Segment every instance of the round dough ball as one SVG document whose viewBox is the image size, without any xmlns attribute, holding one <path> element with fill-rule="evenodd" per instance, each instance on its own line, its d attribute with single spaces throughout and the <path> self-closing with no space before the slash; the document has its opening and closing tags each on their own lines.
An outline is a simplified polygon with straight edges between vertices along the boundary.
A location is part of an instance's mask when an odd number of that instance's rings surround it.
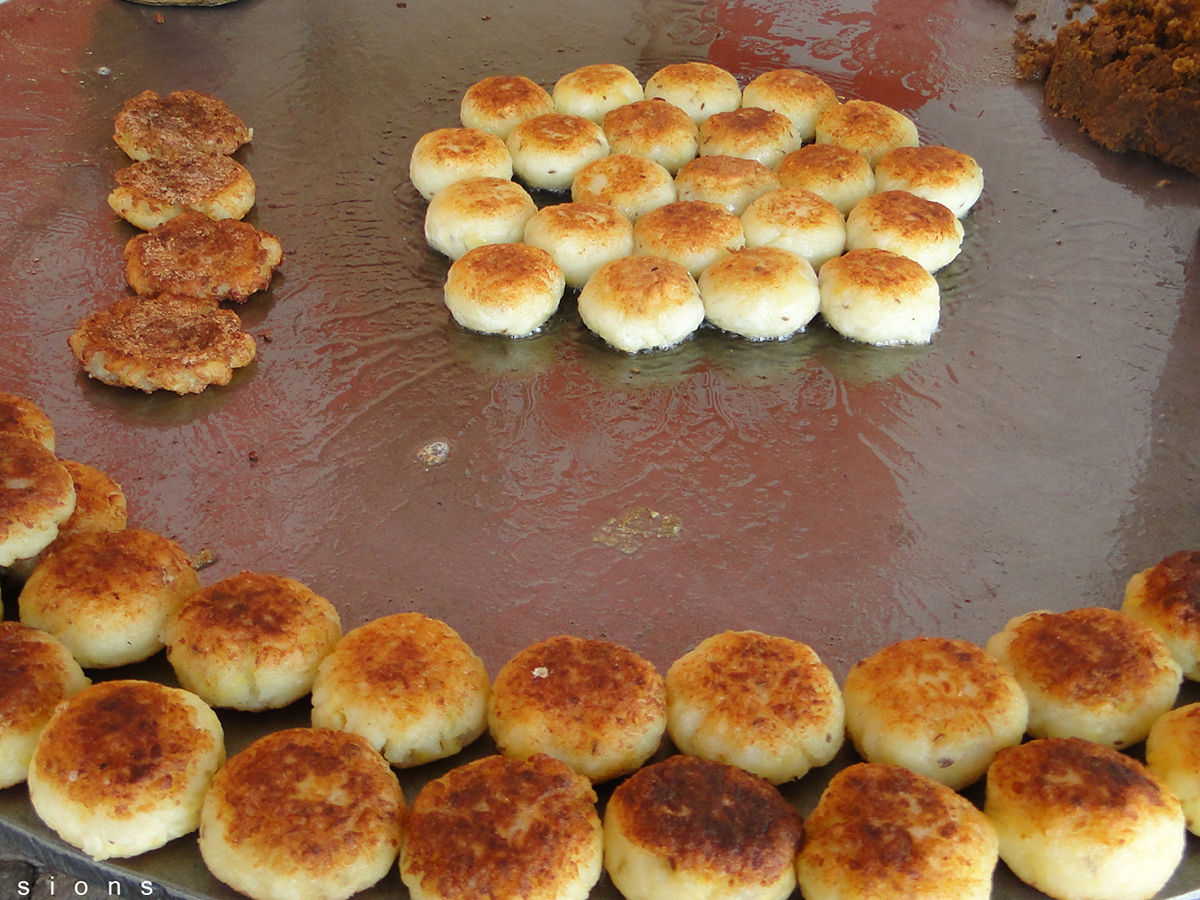
<svg viewBox="0 0 1200 900">
<path fill-rule="evenodd" d="M 408 767 L 451 756 L 480 736 L 486 730 L 486 706 L 490 683 L 482 661 L 449 625 L 418 613 L 398 613 L 370 621 L 346 633 L 321 664 L 312 690 L 312 726 L 342 730 L 361 735 L 395 767 Z"/>
<path fill-rule="evenodd" d="M 828 107 L 819 115 L 815 131 L 815 139 L 817 143 L 838 145 L 862 153 L 873 168 L 889 152 L 899 147 L 915 147 L 920 143 L 916 124 L 901 112 L 878 102 L 856 99 Z"/>
<path fill-rule="evenodd" d="M 1032 737 L 1077 737 L 1120 749 L 1145 740 L 1154 720 L 1173 707 L 1182 681 L 1181 670 L 1159 637 L 1147 625 L 1113 609 L 1086 607 L 1059 613 L 1037 610 L 1014 618 L 987 642 L 986 649 L 1014 674 L 1030 704 L 1028 732 Z"/>
<path fill-rule="evenodd" d="M 856 151 L 830 144 L 809 144 L 785 156 L 776 169 L 776 174 L 782 186 L 810 191 L 833 204 L 843 216 L 847 215 L 857 203 L 875 192 L 875 175 L 866 157 Z"/>
<path fill-rule="evenodd" d="M 632 222 L 652 210 L 676 200 L 676 186 L 672 175 L 664 166 L 650 158 L 624 153 L 611 154 L 587 164 L 577 173 L 572 183 L 571 196 L 574 202 L 602 202 L 613 206 Z"/>
<path fill-rule="evenodd" d="M 871 249 L 851 251 L 825 262 L 819 271 L 818 278 L 821 295 L 821 315 L 829 326 L 848 339 L 876 345 L 922 344 L 930 341 L 937 327 L 940 315 L 940 290 L 936 280 L 923 266 L 913 260 L 886 250 Z"/>
<path fill-rule="evenodd" d="M 1159 635 L 1187 678 L 1200 681 L 1200 551 L 1180 551 L 1164 558 L 1154 565 L 1132 576 L 1127 583 L 1121 610 L 1147 625 Z"/>
<path fill-rule="evenodd" d="M 695 278 L 706 268 L 731 253 L 744 247 L 745 241 L 740 219 L 721 205 L 706 201 L 677 201 L 652 211 L 641 217 L 634 226 L 635 254 L 666 258 L 681 265 Z"/>
<path fill-rule="evenodd" d="M 555 108 L 553 99 L 549 92 L 525 76 L 494 75 L 486 77 L 472 84 L 465 92 L 460 105 L 460 121 L 465 127 L 478 129 L 495 134 L 505 140 L 517 124 L 538 115 L 553 112 Z"/>
<path fill-rule="evenodd" d="M 168 660 L 183 687 L 197 694 L 212 706 L 254 711 L 284 707 L 310 692 L 318 666 L 342 635 L 340 619 L 334 605 L 298 581 L 281 575 L 243 572 L 192 593 L 167 619 L 161 632 Z"/>
<path fill-rule="evenodd" d="M 491 177 L 508 180 L 513 177 L 512 161 L 505 141 L 496 134 L 480 129 L 461 127 L 448 127 L 434 130 L 421 136 L 415 144 L 410 158 L 409 175 L 414 186 L 425 200 L 431 200 L 435 194 L 447 185 L 466 178 Z"/>
<path fill-rule="evenodd" d="M 0 623 L 0 789 L 24 782 L 37 740 L 59 703 L 79 692 L 91 682 L 64 645 L 51 636 L 17 622 L 4 621 Z"/>
<path fill-rule="evenodd" d="M 738 251 L 704 270 L 697 281 L 708 321 L 718 328 L 751 340 L 782 340 L 801 332 L 818 313 L 820 300 L 817 276 L 810 264 L 790 251 L 773 247 L 758 247 Z"/>
<path fill-rule="evenodd" d="M 55 429 L 51 419 L 43 410 L 32 401 L 22 396 L 0 392 L 0 434 L 17 433 L 35 440 L 51 452 L 55 451 L 56 439 Z"/>
<path fill-rule="evenodd" d="M 633 225 L 615 206 L 598 202 L 573 201 L 544 207 L 526 223 L 524 244 L 547 251 L 564 274 L 567 287 L 580 288 L 601 264 L 633 253 Z"/>
<path fill-rule="evenodd" d="M 608 141 L 601 126 L 586 118 L 555 113 L 547 113 L 522 122 L 514 128 L 507 139 L 507 145 L 512 161 L 515 176 L 531 187 L 551 191 L 568 191 L 576 174 L 588 163 L 608 155 L 609 151 Z"/>
<path fill-rule="evenodd" d="M 546 249 L 521 243 L 497 243 L 474 247 L 452 263 L 444 287 L 444 302 L 458 325 L 472 331 L 516 337 L 528 336 L 539 330 L 558 308 L 566 283 L 563 271 Z"/>
<path fill-rule="evenodd" d="M 750 631 L 727 631 L 708 638 L 673 663 L 667 673 L 668 727 L 672 740 L 682 752 L 739 767 L 776 784 L 801 777 L 812 768 L 830 763 L 843 744 L 844 704 L 834 676 L 810 647 L 796 640 Z"/>
<path fill-rule="evenodd" d="M 1156 777 L 1180 800 L 1188 828 L 1193 834 L 1200 835 L 1200 703 L 1192 703 L 1166 712 L 1152 724 L 1145 746 L 1145 758 L 1148 769 Z"/>
<path fill-rule="evenodd" d="M 742 900 L 781 900 L 790 896 L 796 884 L 794 862 L 803 831 L 801 819 L 773 785 L 741 769 L 699 757 L 675 756 L 640 769 L 615 788 L 604 813 L 604 865 L 613 883 L 627 900 L 675 900 L 682 897 L 738 898 Z"/>
<path fill-rule="evenodd" d="M 84 668 L 110 668 L 141 661 L 162 650 L 161 631 L 166 618 L 200 586 L 191 559 L 181 546 L 165 537 L 143 529 L 127 528 L 115 531 L 75 533 L 66 538 L 36 566 L 18 596 L 20 621 L 47 632 L 61 640 Z"/>
<path fill-rule="evenodd" d="M 851 211 L 846 220 L 846 249 L 886 249 L 914 259 L 931 272 L 935 272 L 951 262 L 959 254 L 964 235 L 963 224 L 948 207 L 904 191 L 885 191 L 863 199 Z"/>
<path fill-rule="evenodd" d="M 461 766 L 425 784 L 413 803 L 400 863 L 400 875 L 413 900 L 464 900 L 481 896 L 497 900 L 586 900 L 602 872 L 602 832 L 592 783 L 559 761 L 540 754 L 524 760 L 492 755 Z"/>
<path fill-rule="evenodd" d="M 742 107 L 737 109 L 713 114 L 699 124 L 699 140 L 698 151 L 701 156 L 722 155 L 754 160 L 771 169 L 778 165 L 786 154 L 798 148 L 802 142 L 795 135 L 790 119 L 783 114 L 759 107 Z"/>
<path fill-rule="evenodd" d="M 765 71 L 747 84 L 742 93 L 742 107 L 759 107 L 781 113 L 790 119 L 797 142 L 814 139 L 817 119 L 825 109 L 838 103 L 836 91 L 821 78 L 798 69 L 785 68 Z"/>
<path fill-rule="evenodd" d="M 600 63 L 582 66 L 560 77 L 553 87 L 552 95 L 557 112 L 583 117 L 602 125 L 604 115 L 621 105 L 644 100 L 644 90 L 636 75 L 624 66 L 612 63 Z"/>
<path fill-rule="evenodd" d="M 204 863 L 217 879 L 255 900 L 343 900 L 376 884 L 389 873 L 398 856 L 406 807 L 398 779 L 385 760 L 360 736 L 326 729 L 290 728 L 263 736 L 235 755 L 217 773 L 203 802 L 198 846 Z"/>
<path fill-rule="evenodd" d="M 774 247 L 790 251 L 804 259 L 816 270 L 829 260 L 842 254 L 845 249 L 846 235 L 845 219 L 833 204 L 815 193 L 797 188 L 782 188 L 765 194 L 750 204 L 741 216 L 747 247 Z"/>
<path fill-rule="evenodd" d="M 918 638 L 896 642 L 857 662 L 849 671 L 844 688 L 847 731 L 860 755 L 868 761 L 900 765 L 957 790 L 980 779 L 999 749 L 1020 743 L 1028 720 L 1028 704 L 1015 678 L 982 648 L 962 640 L 939 638 Z"/>
<path fill-rule="evenodd" d="M 806 900 L 874 900 L 890 896 L 910 900 L 986 900 L 991 896 L 998 843 L 995 828 L 975 806 L 949 788 L 903 767 L 876 763 L 857 763 L 835 774 L 806 823 L 806 838 L 796 862 L 799 885 Z"/>
<path fill-rule="evenodd" d="M 984 186 L 983 172 L 976 160 L 963 152 L 939 145 L 925 145 L 916 147 L 901 147 L 887 153 L 875 167 L 876 191 L 902 190 L 944 205 L 960 218 L 967 214 L 979 198 Z"/>
<path fill-rule="evenodd" d="M 538 209 L 528 191 L 515 182 L 500 178 L 486 176 L 460 180 L 445 187 L 434 196 L 427 207 L 424 225 L 426 239 L 430 246 L 454 260 L 462 256 L 469 250 L 486 244 L 518 242 L 522 239 L 526 222 Z"/>
<path fill-rule="evenodd" d="M 26 433 L 0 432 L 0 567 L 6 567 L 17 561 L 37 555 L 55 540 L 61 527 L 73 513 L 77 500 L 71 473 L 45 444 Z"/>
<path fill-rule="evenodd" d="M 585 325 L 614 348 L 629 353 L 672 347 L 690 337 L 704 320 L 704 305 L 694 279 L 683 266 L 663 258 L 648 256 L 629 256 L 602 265 L 585 284 L 578 297 L 578 311 Z"/>
<path fill-rule="evenodd" d="M 59 706 L 38 740 L 28 772 L 29 797 L 38 816 L 64 840 L 96 859 L 134 856 L 159 847 L 198 828 L 203 799 L 211 779 L 225 758 L 222 726 L 213 710 L 191 692 L 146 681 L 118 680 L 94 684 L 81 690 Z"/>
<path fill-rule="evenodd" d="M 741 89 L 736 79 L 731 73 L 712 63 L 696 61 L 667 64 L 658 70 L 647 80 L 644 90 L 646 98 L 664 100 L 684 110 L 697 126 L 713 114 L 737 109 L 741 104 Z"/>
<path fill-rule="evenodd" d="M 488 709 L 489 731 L 503 754 L 524 759 L 541 752 L 561 761 L 596 783 L 634 772 L 659 749 L 666 726 L 666 691 L 663 678 L 649 661 L 614 642 L 563 635 L 542 640 L 518 652 L 501 669 L 493 684 Z"/>
<path fill-rule="evenodd" d="M 719 204 L 735 216 L 741 216 L 750 203 L 765 194 L 779 188 L 779 182 L 774 172 L 758 161 L 739 157 L 718 155 L 704 155 L 686 163 L 675 176 L 676 198 L 681 201 L 705 201 Z"/>
<path fill-rule="evenodd" d="M 665 101 L 648 99 L 623 105 L 606 114 L 602 125 L 612 153 L 639 156 L 656 161 L 674 175 L 683 164 L 697 156 L 699 137 L 697 126 L 683 109 Z"/>
<path fill-rule="evenodd" d="M 1019 878 L 1057 900 L 1148 900 L 1163 887 L 1177 867 L 1184 852 L 1186 832 L 1179 801 L 1136 760 L 1113 749 L 1077 738 L 1048 738 L 1002 750 L 988 770 L 984 810 L 998 832 L 1000 857 Z"/>
</svg>

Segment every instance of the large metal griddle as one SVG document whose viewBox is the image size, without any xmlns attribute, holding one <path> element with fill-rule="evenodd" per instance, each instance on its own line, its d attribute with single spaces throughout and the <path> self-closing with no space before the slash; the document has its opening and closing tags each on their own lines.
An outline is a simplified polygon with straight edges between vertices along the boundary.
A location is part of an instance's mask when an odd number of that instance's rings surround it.
<svg viewBox="0 0 1200 900">
<path fill-rule="evenodd" d="M 57 423 L 60 454 L 102 467 L 125 487 L 132 522 L 214 555 L 205 583 L 247 568 L 300 578 L 337 605 L 347 628 L 392 611 L 418 610 L 452 623 L 494 671 L 519 648 L 557 632 L 609 637 L 665 666 L 705 636 L 729 628 L 755 628 L 808 641 L 842 679 L 854 660 L 905 636 L 950 635 L 981 642 L 1027 609 L 1119 604 L 1126 578 L 1175 550 L 1200 546 L 1200 180 L 1149 159 L 1109 154 L 1042 109 L 1040 86 L 1013 79 L 1015 16 L 1033 11 L 1044 35 L 1063 14 L 1050 0 L 701 1 L 687 0 L 534 3 L 247 0 L 216 8 L 149 7 L 112 0 L 11 0 L 0 5 L 0 389 L 31 396 Z M 517 342 L 463 333 L 445 313 L 440 292 L 447 265 L 422 239 L 423 203 L 407 181 L 408 154 L 420 133 L 455 122 L 465 87 L 489 73 L 524 74 L 545 85 L 586 62 L 620 61 L 645 79 L 663 63 L 709 59 L 746 81 L 765 69 L 798 65 L 824 77 L 844 96 L 880 100 L 913 115 L 925 140 L 965 149 L 983 164 L 988 188 L 969 219 L 963 255 L 942 273 L 943 326 L 929 347 L 886 349 L 850 345 L 819 325 L 786 344 L 750 344 L 708 331 L 675 351 L 632 359 L 609 350 L 581 327 L 570 296 L 542 335 Z M 107 388 L 79 374 L 65 341 L 80 316 L 124 293 L 120 250 L 133 231 L 105 206 L 114 171 L 127 162 L 110 139 L 113 116 L 125 98 L 145 89 L 199 88 L 221 96 L 255 128 L 255 142 L 238 153 L 259 184 L 251 221 L 279 236 L 288 255 L 271 289 L 237 309 L 259 341 L 259 359 L 227 387 L 184 398 Z M 0 791 L 0 843 L 80 878 L 118 879 L 131 897 L 145 883 L 160 897 L 235 897 L 207 873 L 189 836 L 136 859 L 94 864 L 44 829 L 20 787 Z M 308 722 L 305 702 L 270 715 L 223 714 L 231 754 L 267 730 Z M 1200 851 L 1191 837 L 1186 861 L 1162 897 L 1200 896 Z M 785 791 L 804 812 L 850 753 Z M 485 739 L 456 759 L 401 774 L 409 801 L 424 780 L 490 748 Z M 94 674 L 172 679 L 162 657 L 120 672 Z M 1036 897 L 1000 866 L 997 897 Z M 394 875 L 366 896 L 404 896 Z M 4 613 L 17 615 L 10 585 Z M 605 880 L 594 896 L 616 896 Z"/>
</svg>

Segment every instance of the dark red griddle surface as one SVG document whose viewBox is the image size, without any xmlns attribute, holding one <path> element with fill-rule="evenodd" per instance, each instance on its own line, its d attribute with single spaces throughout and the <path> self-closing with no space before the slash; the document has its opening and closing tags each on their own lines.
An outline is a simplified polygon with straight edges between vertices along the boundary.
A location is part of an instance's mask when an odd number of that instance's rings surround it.
<svg viewBox="0 0 1200 900">
<path fill-rule="evenodd" d="M 1118 604 L 1126 578 L 1175 550 L 1200 547 L 1200 255 L 1200 182 L 1148 159 L 1109 155 L 1042 110 L 1039 86 L 1013 80 L 1015 14 L 1035 10 L 1045 31 L 1061 10 L 985 0 L 552 2 L 527 4 L 254 0 L 208 9 L 151 8 L 112 0 L 10 0 L 0 6 L 0 389 L 30 396 L 56 421 L 60 454 L 99 466 L 125 487 L 132 521 L 216 556 L 204 582 L 249 568 L 300 578 L 337 605 L 347 628 L 391 611 L 418 610 L 452 623 L 494 671 L 519 648 L 557 632 L 611 637 L 664 667 L 699 640 L 725 628 L 756 628 L 808 641 L 842 678 L 854 660 L 900 637 L 941 634 L 983 642 L 1012 616 L 1031 609 Z M 928 348 L 886 349 L 849 345 L 819 325 L 786 344 L 753 345 L 710 332 L 670 353 L 635 359 L 611 352 L 583 330 L 570 297 L 542 336 L 515 342 L 460 332 L 440 301 L 447 263 L 423 242 L 424 204 L 406 179 L 409 152 L 420 133 L 456 122 L 461 92 L 485 74 L 524 74 L 545 85 L 583 63 L 617 61 L 645 79 L 664 63 L 707 58 L 746 81 L 765 69 L 798 65 L 824 77 L 844 96 L 880 100 L 915 117 L 923 139 L 971 152 L 984 167 L 988 188 L 969 219 L 962 257 L 942 272 L 943 326 Z M 252 222 L 280 237 L 287 257 L 270 290 L 237 309 L 259 342 L 259 359 L 228 386 L 185 398 L 108 388 L 81 376 L 65 344 L 79 317 L 124 293 L 121 249 L 132 232 L 104 203 L 115 170 L 127 162 L 111 140 L 112 117 L 127 97 L 143 90 L 201 89 L 223 97 L 256 131 L 239 156 L 259 184 Z M 186 896 L 229 896 L 204 872 L 188 839 L 124 866 Z M 40 829 L 20 788 L 0 793 L 0 821 L 44 853 L 73 855 Z M 271 717 L 227 717 L 232 751 L 265 729 L 305 718 L 299 707 Z M 1200 885 L 1194 861 L 1171 894 Z M 429 449 L 440 441 L 449 453 L 431 465 Z M 1022 896 L 1009 878 L 997 892 Z"/>
</svg>

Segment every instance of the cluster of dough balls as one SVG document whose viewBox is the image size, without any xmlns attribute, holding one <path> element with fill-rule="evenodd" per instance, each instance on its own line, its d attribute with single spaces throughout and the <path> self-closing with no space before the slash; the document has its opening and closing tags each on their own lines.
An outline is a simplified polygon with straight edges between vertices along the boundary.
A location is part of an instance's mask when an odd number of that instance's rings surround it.
<svg viewBox="0 0 1200 900">
<path fill-rule="evenodd" d="M 840 100 L 825 81 L 800 69 L 771 69 L 742 87 L 732 74 L 708 62 L 665 65 L 642 84 L 628 68 L 612 63 L 586 65 L 561 77 L 549 91 L 525 76 L 494 75 L 472 84 L 461 99 L 460 124 L 422 134 L 412 151 L 408 175 L 428 204 L 424 228 L 428 244 L 452 260 L 443 295 L 452 317 L 467 330 L 518 337 L 534 333 L 556 312 L 566 289 L 578 290 L 578 311 L 586 327 L 616 349 L 629 353 L 669 347 L 689 338 L 703 323 L 750 340 L 783 340 L 803 331 L 817 315 L 846 338 L 879 345 L 929 342 L 939 324 L 941 299 L 934 273 L 958 256 L 965 232 L 961 221 L 983 192 L 983 173 L 974 158 L 948 147 L 920 143 L 915 123 L 901 112 L 870 100 Z"/>
<path fill-rule="evenodd" d="M 68 339 L 71 353 L 89 376 L 105 383 L 149 392 L 165 390 L 181 394 L 197 393 L 214 384 L 228 384 L 236 369 L 246 366 L 256 357 L 257 345 L 234 312 L 219 306 L 222 301 L 242 302 L 267 287 L 283 255 L 278 238 L 242 220 L 256 202 L 256 186 L 248 170 L 231 156 L 253 137 L 253 131 L 216 96 L 193 90 L 175 91 L 165 96 L 146 90 L 126 101 L 115 118 L 113 140 L 134 162 L 118 171 L 107 202 L 116 214 L 143 232 L 127 241 L 123 254 L 126 279 L 133 292 L 84 316 Z"/>
</svg>

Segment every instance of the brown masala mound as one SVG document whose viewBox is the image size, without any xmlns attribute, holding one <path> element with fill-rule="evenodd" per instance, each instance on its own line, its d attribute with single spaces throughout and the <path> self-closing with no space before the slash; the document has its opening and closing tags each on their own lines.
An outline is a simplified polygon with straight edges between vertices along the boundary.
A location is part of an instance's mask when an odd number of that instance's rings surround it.
<svg viewBox="0 0 1200 900">
<path fill-rule="evenodd" d="M 1147 153 L 1195 174 L 1200 174 L 1200 0 L 1109 0 L 1096 6 L 1093 16 L 1068 22 L 1058 32 L 1045 85 L 1045 102 L 1055 114 L 1077 120 L 1084 132 L 1100 145 L 1117 152 L 1136 151 Z"/>
</svg>

